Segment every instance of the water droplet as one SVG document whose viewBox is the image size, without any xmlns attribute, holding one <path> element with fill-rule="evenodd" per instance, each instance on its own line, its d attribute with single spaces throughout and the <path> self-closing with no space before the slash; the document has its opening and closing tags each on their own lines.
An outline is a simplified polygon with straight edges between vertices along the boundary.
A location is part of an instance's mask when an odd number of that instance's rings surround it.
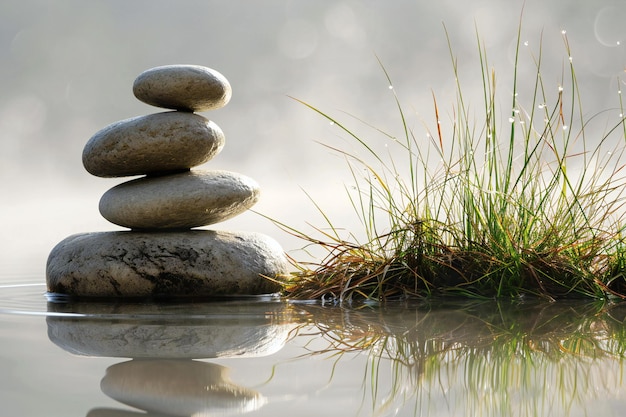
<svg viewBox="0 0 626 417">
<path fill-rule="evenodd" d="M 524 43 L 524 46 L 528 46 L 529 44 L 528 40 L 527 42 L 526 40 Z"/>
<path fill-rule="evenodd" d="M 393 89 L 393 85 L 389 85 L 388 89 L 389 87 L 389 90 L 391 90 Z"/>
<path fill-rule="evenodd" d="M 570 63 L 573 62 L 573 57 L 571 56 L 569 56 L 569 61 Z"/>
<path fill-rule="evenodd" d="M 561 30 L 561 34 L 564 35 L 568 32 L 565 30 Z"/>
<path fill-rule="evenodd" d="M 621 118 L 623 118 L 623 113 L 620 113 L 619 116 Z"/>
<path fill-rule="evenodd" d="M 620 90 L 619 89 L 617 93 L 619 94 L 622 94 L 622 91 Z"/>
<path fill-rule="evenodd" d="M 563 87 L 561 86 L 559 86 L 558 89 L 559 92 L 562 92 L 563 91 Z"/>
<path fill-rule="evenodd" d="M 335 123 L 332 121 L 330 121 L 330 125 L 333 126 Z"/>
<path fill-rule="evenodd" d="M 525 121 L 524 120 L 520 120 L 520 124 L 523 125 L 525 124 Z"/>
<path fill-rule="evenodd" d="M 508 121 L 511 123 L 514 123 L 515 119 L 513 117 L 509 117 Z"/>
<path fill-rule="evenodd" d="M 606 153 L 610 156 L 613 154 L 611 153 L 613 152 L 609 151 Z"/>
<path fill-rule="evenodd" d="M 540 109 L 544 109 L 546 106 L 545 104 L 541 103 L 538 105 L 539 110 Z"/>
<path fill-rule="evenodd" d="M 520 112 L 520 110 L 516 108 L 512 110 L 514 111 L 513 112 L 517 114 L 521 113 Z"/>
<path fill-rule="evenodd" d="M 568 128 L 568 126 L 567 125 L 563 125 L 562 129 L 565 130 L 569 129 Z"/>
</svg>

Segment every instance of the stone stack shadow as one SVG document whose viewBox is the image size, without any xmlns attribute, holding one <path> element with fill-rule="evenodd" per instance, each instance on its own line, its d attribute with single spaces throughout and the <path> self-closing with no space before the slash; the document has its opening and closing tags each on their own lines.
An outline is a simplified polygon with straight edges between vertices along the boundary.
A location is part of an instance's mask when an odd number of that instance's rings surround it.
<svg viewBox="0 0 626 417">
<path fill-rule="evenodd" d="M 229 171 L 193 169 L 213 158 L 222 150 L 225 140 L 224 134 L 215 123 L 196 113 L 216 109 L 227 104 L 231 96 L 231 86 L 223 75 L 209 68 L 191 65 L 173 65 L 149 69 L 138 76 L 133 85 L 133 92 L 138 99 L 148 104 L 172 110 L 133 118 L 114 123 L 97 132 L 87 143 L 83 152 L 83 165 L 89 173 L 101 177 L 143 176 L 114 186 L 101 197 L 99 208 L 102 217 L 130 231 L 82 233 L 68 237 L 55 246 L 48 257 L 46 276 L 48 292 L 75 297 L 205 297 L 266 294 L 278 291 L 280 286 L 272 279 L 287 274 L 288 263 L 279 244 L 269 237 L 258 233 L 199 230 L 194 228 L 215 224 L 243 213 L 258 201 L 259 185 L 249 177 Z"/>
</svg>

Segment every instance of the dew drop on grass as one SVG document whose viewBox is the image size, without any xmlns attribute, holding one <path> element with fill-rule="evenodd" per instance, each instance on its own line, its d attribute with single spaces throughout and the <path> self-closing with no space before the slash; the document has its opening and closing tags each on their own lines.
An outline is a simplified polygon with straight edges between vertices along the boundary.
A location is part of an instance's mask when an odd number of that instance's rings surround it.
<svg viewBox="0 0 626 417">
<path fill-rule="evenodd" d="M 622 94 L 622 91 L 620 90 L 617 91 L 618 94 Z"/>
<path fill-rule="evenodd" d="M 573 62 L 573 57 L 571 56 L 569 56 L 569 61 L 570 63 Z"/>
<path fill-rule="evenodd" d="M 559 92 L 563 92 L 563 87 L 561 86 L 559 86 L 558 89 Z"/>
<path fill-rule="evenodd" d="M 390 85 L 388 86 L 389 90 L 393 90 L 393 85 Z"/>
<path fill-rule="evenodd" d="M 568 32 L 565 30 L 561 30 L 561 34 L 564 35 Z"/>
<path fill-rule="evenodd" d="M 332 120 L 330 123 L 330 126 L 333 126 L 335 124 Z"/>
<path fill-rule="evenodd" d="M 540 109 L 544 109 L 546 106 L 545 104 L 541 103 L 538 105 L 539 110 Z"/>
<path fill-rule="evenodd" d="M 568 126 L 567 125 L 563 125 L 562 129 L 564 130 L 564 131 L 568 129 Z"/>
<path fill-rule="evenodd" d="M 515 119 L 513 117 L 509 117 L 508 121 L 511 123 L 514 123 Z"/>
<path fill-rule="evenodd" d="M 525 41 L 524 44 L 524 46 L 529 46 L 529 41 Z"/>
</svg>

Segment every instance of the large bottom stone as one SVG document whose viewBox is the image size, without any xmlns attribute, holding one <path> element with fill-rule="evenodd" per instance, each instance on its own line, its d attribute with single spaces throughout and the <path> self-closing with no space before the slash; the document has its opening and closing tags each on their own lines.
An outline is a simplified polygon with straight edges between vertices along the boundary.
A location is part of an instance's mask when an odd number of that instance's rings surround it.
<svg viewBox="0 0 626 417">
<path fill-rule="evenodd" d="M 179 232 L 163 232 L 153 233 L 128 231 L 88 233 L 73 235 L 60 242 L 49 254 L 46 271 L 48 292 L 78 297 L 154 297 L 158 298 L 191 297 L 213 297 L 237 295 L 253 295 L 273 293 L 279 291 L 279 285 L 269 278 L 275 278 L 287 272 L 288 264 L 282 249 L 276 241 L 262 234 L 242 232 L 226 232 L 207 230 L 194 230 Z"/>
</svg>

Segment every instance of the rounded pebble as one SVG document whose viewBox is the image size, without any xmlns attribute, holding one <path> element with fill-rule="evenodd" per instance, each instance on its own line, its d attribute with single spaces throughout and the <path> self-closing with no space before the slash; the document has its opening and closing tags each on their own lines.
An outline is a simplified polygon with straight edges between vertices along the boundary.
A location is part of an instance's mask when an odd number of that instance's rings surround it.
<svg viewBox="0 0 626 417">
<path fill-rule="evenodd" d="M 188 169 L 206 162 L 222 151 L 225 140 L 223 132 L 216 124 L 199 115 L 182 112 L 164 112 L 129 119 L 114 123 L 97 132 L 87 143 L 84 148 L 82 158 L 85 169 L 93 175 L 101 177 L 116 177 L 158 173 Z"/>
<path fill-rule="evenodd" d="M 136 78 L 133 85 L 133 92 L 136 98 L 147 104 L 164 108 L 196 112 L 212 110 L 225 106 L 230 100 L 232 93 L 231 87 L 228 81 L 221 73 L 206 67 L 195 65 L 167 65 L 153 68 L 145 71 Z"/>
<path fill-rule="evenodd" d="M 259 194 L 259 186 L 254 180 L 243 175 L 226 171 L 209 171 L 194 170 L 176 174 L 153 177 L 144 177 L 123 183 L 110 189 L 101 197 L 99 208 L 101 215 L 112 223 L 133 229 L 186 229 L 208 225 L 223 221 L 242 213 L 251 207 L 257 202 Z"/>
<path fill-rule="evenodd" d="M 201 298 L 221 296 L 266 294 L 278 292 L 281 286 L 267 277 L 274 278 L 286 274 L 288 263 L 281 247 L 276 241 L 262 234 L 246 232 L 221 232 L 210 230 L 197 230 L 182 232 L 155 232 L 149 233 L 126 231 L 84 233 L 70 236 L 56 245 L 49 255 L 46 267 L 46 279 L 48 292 L 75 297 Z"/>
</svg>

